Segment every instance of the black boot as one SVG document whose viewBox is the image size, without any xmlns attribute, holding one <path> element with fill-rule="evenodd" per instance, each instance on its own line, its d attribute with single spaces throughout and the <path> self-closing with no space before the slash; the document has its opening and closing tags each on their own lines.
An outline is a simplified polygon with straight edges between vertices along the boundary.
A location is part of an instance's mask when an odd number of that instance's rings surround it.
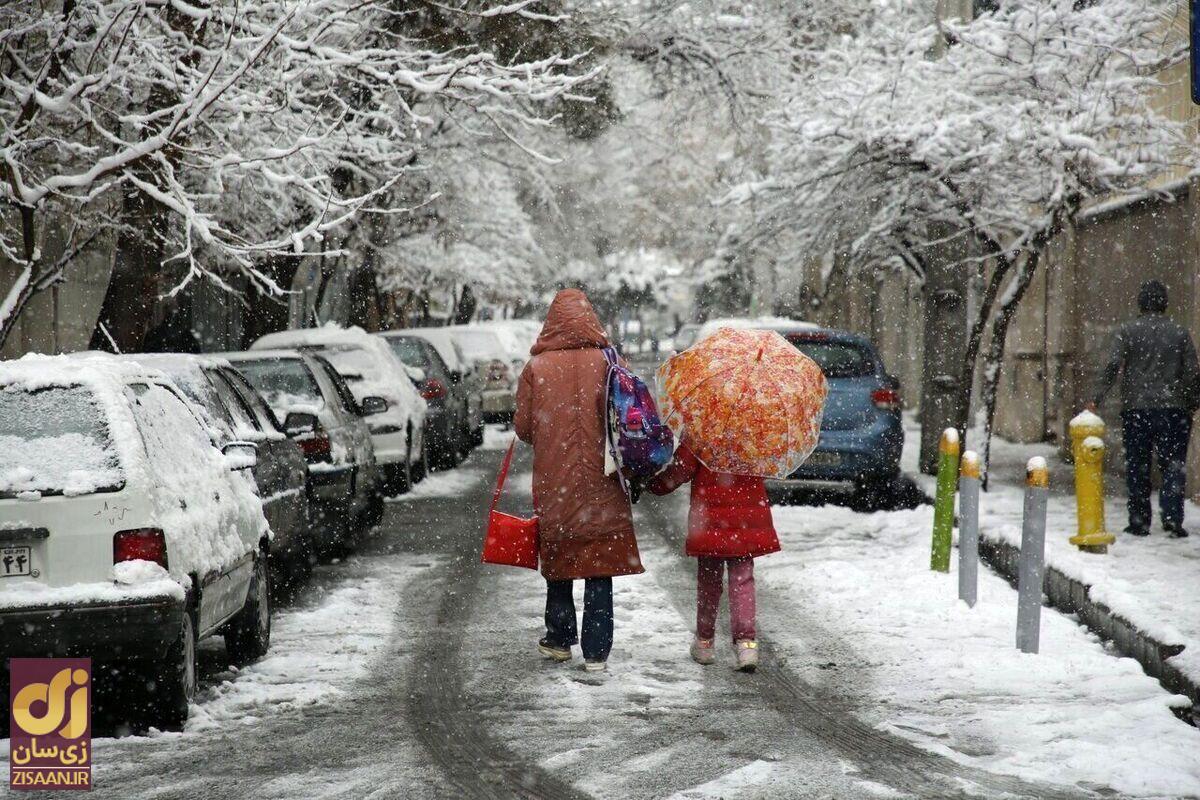
<svg viewBox="0 0 1200 800">
<path fill-rule="evenodd" d="M 1188 531 L 1183 527 L 1181 522 L 1163 522 L 1163 528 L 1171 538 L 1187 538 L 1189 535 Z"/>
</svg>

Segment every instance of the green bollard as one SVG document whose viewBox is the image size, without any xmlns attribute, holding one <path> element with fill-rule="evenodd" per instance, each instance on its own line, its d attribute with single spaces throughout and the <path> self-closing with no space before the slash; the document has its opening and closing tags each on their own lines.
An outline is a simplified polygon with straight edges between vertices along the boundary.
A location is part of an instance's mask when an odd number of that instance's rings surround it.
<svg viewBox="0 0 1200 800">
<path fill-rule="evenodd" d="M 942 434 L 939 444 L 939 462 L 935 503 L 931 555 L 931 570 L 949 573 L 956 491 L 959 467 L 959 438 L 957 430 L 953 428 L 947 428 Z"/>
</svg>

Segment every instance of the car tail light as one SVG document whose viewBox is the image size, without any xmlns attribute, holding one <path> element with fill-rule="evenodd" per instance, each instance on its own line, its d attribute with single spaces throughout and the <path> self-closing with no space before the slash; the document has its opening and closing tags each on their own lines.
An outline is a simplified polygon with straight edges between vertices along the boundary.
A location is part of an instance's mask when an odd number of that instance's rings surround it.
<svg viewBox="0 0 1200 800">
<path fill-rule="evenodd" d="M 330 460 L 331 452 L 331 445 L 328 435 L 323 432 L 318 432 L 296 440 L 299 445 L 307 461 L 311 463 L 316 462 L 326 462 Z"/>
<path fill-rule="evenodd" d="M 900 409 L 901 403 L 900 395 L 898 391 L 894 389 L 878 389 L 872 392 L 871 398 L 874 405 L 881 410 L 890 411 L 896 411 Z"/>
<path fill-rule="evenodd" d="M 146 528 L 120 531 L 113 536 L 113 564 L 135 560 L 142 560 L 154 562 L 167 569 L 167 553 L 164 534 L 161 529 Z"/>
<path fill-rule="evenodd" d="M 446 398 L 448 393 L 445 385 L 440 381 L 436 379 L 427 379 L 421 390 L 421 396 L 427 400 L 436 400 Z"/>
</svg>

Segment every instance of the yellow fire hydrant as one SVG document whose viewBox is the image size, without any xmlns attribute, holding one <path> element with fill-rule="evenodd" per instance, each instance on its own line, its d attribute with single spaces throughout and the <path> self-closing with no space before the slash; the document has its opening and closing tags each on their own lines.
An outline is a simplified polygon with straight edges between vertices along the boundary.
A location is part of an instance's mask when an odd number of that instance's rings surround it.
<svg viewBox="0 0 1200 800">
<path fill-rule="evenodd" d="M 1091 411 L 1083 411 L 1069 423 L 1075 467 L 1078 531 L 1069 541 L 1085 552 L 1107 553 L 1107 546 L 1115 541 L 1115 537 L 1106 531 L 1104 505 L 1103 470 L 1105 447 L 1103 439 L 1106 427 L 1102 419 Z"/>
</svg>

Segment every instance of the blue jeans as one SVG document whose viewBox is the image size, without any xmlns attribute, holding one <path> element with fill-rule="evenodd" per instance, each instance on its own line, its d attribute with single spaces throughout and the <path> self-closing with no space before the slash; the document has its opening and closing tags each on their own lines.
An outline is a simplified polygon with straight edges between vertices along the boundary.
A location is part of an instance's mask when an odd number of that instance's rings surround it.
<svg viewBox="0 0 1200 800">
<path fill-rule="evenodd" d="M 612 578 L 590 578 L 585 580 L 584 606 L 581 648 L 585 659 L 603 661 L 607 659 L 612 647 L 613 637 Z M 573 594 L 573 580 L 547 580 L 547 597 L 545 615 L 547 638 L 553 645 L 570 646 L 578 642 L 576 612 Z"/>
<path fill-rule="evenodd" d="M 1130 528 L 1149 529 L 1151 523 L 1150 476 L 1152 455 L 1156 453 L 1162 477 L 1160 500 L 1161 518 L 1164 524 L 1183 524 L 1187 450 L 1191 431 L 1191 413 L 1182 409 L 1163 408 L 1159 409 L 1131 409 L 1122 413 L 1128 496 L 1128 511 Z"/>
</svg>

